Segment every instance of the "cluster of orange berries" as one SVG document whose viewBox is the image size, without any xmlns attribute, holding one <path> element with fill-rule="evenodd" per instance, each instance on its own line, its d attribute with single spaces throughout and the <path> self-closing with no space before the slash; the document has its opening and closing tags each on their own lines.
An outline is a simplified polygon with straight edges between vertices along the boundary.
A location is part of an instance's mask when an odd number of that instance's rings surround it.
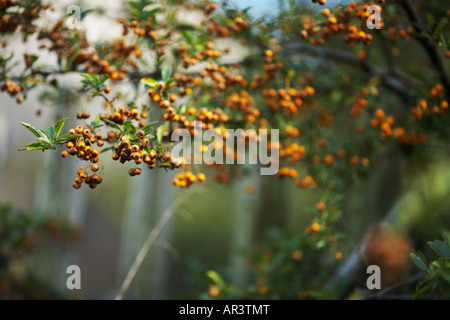
<svg viewBox="0 0 450 320">
<path fill-rule="evenodd" d="M 312 176 L 308 175 L 306 175 L 304 179 L 297 179 L 295 182 L 296 186 L 300 187 L 304 189 L 306 189 L 310 187 L 310 186 L 314 184 L 314 180 Z"/>
<path fill-rule="evenodd" d="M 133 143 L 128 139 L 123 139 L 115 146 L 114 151 L 112 155 L 112 159 L 119 162 L 123 164 L 129 161 L 134 161 L 136 165 L 140 165 L 142 162 L 146 163 L 149 169 L 154 169 L 156 165 L 157 152 L 152 149 L 147 152 L 146 150 L 151 141 L 147 138 L 144 138 L 145 133 L 141 130 L 136 131 L 136 136 L 141 140 L 137 143 Z M 130 170 L 130 175 L 135 175 L 131 172 Z"/>
<path fill-rule="evenodd" d="M 22 92 L 22 87 L 14 82 L 15 81 L 7 80 L 1 85 L 0 90 L 4 92 L 6 91 L 10 96 L 14 96 Z M 16 100 L 17 103 L 21 103 L 23 102 L 23 98 L 22 96 L 18 96 Z"/>
<path fill-rule="evenodd" d="M 93 189 L 102 182 L 102 178 L 95 173 L 100 169 L 98 164 L 100 151 L 94 148 L 94 144 L 101 148 L 104 144 L 101 134 L 97 133 L 95 134 L 87 127 L 78 126 L 69 130 L 69 134 L 80 135 L 80 137 L 69 141 L 66 144 L 66 150 L 61 151 L 61 155 L 64 159 L 70 155 L 75 156 L 82 160 L 90 162 L 90 169 L 94 175 L 88 176 L 87 172 L 83 169 L 78 170 L 78 176 L 73 185 L 74 189 L 79 189 L 81 186 L 83 181 Z"/>
<path fill-rule="evenodd" d="M 295 137 L 299 136 L 300 132 L 301 131 L 297 128 L 292 126 L 286 126 L 283 132 L 284 135 Z"/>
<path fill-rule="evenodd" d="M 189 187 L 189 186 L 197 181 L 202 182 L 206 180 L 206 176 L 202 173 L 198 173 L 197 175 L 193 174 L 191 171 L 187 170 L 187 171 L 180 173 L 179 172 L 173 180 L 172 179 L 172 183 L 174 186 L 183 187 Z"/>
<path fill-rule="evenodd" d="M 80 135 L 80 138 L 71 140 L 66 143 L 66 147 L 67 149 L 61 152 L 61 156 L 65 158 L 70 155 L 76 156 L 80 159 L 87 161 L 90 161 L 95 164 L 99 161 L 99 150 L 92 147 L 96 143 L 98 147 L 102 147 L 104 145 L 104 141 L 100 133 L 93 134 L 93 132 L 87 127 L 78 126 L 74 129 L 70 129 L 68 134 Z"/>
<path fill-rule="evenodd" d="M 205 43 L 207 50 L 203 50 L 196 53 L 190 56 L 186 47 L 184 46 L 180 46 L 177 50 L 183 60 L 182 65 L 184 68 L 188 68 L 189 66 L 194 65 L 199 61 L 206 60 L 204 59 L 211 58 L 218 58 L 221 54 L 219 50 L 215 49 L 214 43 L 212 41 L 208 41 Z M 224 48 L 224 53 L 229 53 L 229 49 L 227 47 L 225 50 Z"/>
<path fill-rule="evenodd" d="M 428 110 L 434 114 L 439 115 L 444 111 L 442 110 L 447 110 L 449 107 L 448 101 L 442 99 L 444 93 L 444 89 L 442 85 L 438 84 L 431 89 L 430 92 L 432 99 L 436 100 L 437 103 L 430 107 L 426 99 L 420 99 L 417 105 L 411 109 L 411 113 L 415 119 L 420 120 L 424 113 L 428 112 Z"/>
<path fill-rule="evenodd" d="M 79 169 L 77 172 L 77 176 L 73 185 L 74 189 L 80 189 L 83 182 L 83 181 L 92 189 L 96 189 L 97 185 L 101 184 L 103 180 L 101 176 L 95 173 L 91 174 L 93 175 L 88 175 L 87 171 L 83 169 Z M 92 164 L 90 167 L 91 171 L 96 172 L 99 168 L 98 164 Z"/>
<path fill-rule="evenodd" d="M 398 30 L 396 28 L 392 27 L 387 30 L 392 41 L 396 42 L 398 39 L 397 32 L 399 36 L 407 41 L 411 40 L 410 39 L 410 36 L 414 34 L 415 31 L 413 27 L 410 27 L 405 30 L 404 29 Z"/>
<path fill-rule="evenodd" d="M 351 110 L 350 113 L 353 117 L 355 117 L 360 114 L 363 110 L 368 105 L 367 98 L 369 95 L 369 91 L 367 88 L 363 88 L 359 96 L 353 105 Z"/>
<path fill-rule="evenodd" d="M 302 145 L 300 145 L 296 143 L 291 143 L 286 147 L 280 150 L 279 154 L 280 158 L 290 157 L 289 162 L 290 163 L 292 164 L 304 158 L 306 150 L 306 148 Z"/>
<path fill-rule="evenodd" d="M 314 45 L 318 44 L 323 45 L 330 36 L 334 34 L 338 34 L 342 32 L 346 32 L 345 41 L 348 45 L 353 45 L 359 42 L 369 46 L 373 39 L 372 35 L 365 32 L 355 24 L 351 22 L 353 16 L 361 22 L 366 22 L 371 15 L 366 9 L 371 5 L 376 5 L 372 2 L 358 6 L 358 5 L 355 1 L 349 2 L 337 17 L 331 15 L 330 9 L 323 9 L 322 14 L 326 19 L 318 25 L 309 23 L 304 23 L 301 35 L 304 39 L 310 36 L 315 36 L 309 42 Z M 383 21 L 380 22 L 382 29 L 384 25 Z M 382 7 L 378 6 L 380 11 Z"/>
<path fill-rule="evenodd" d="M 137 35 L 143 37 L 148 37 L 153 40 L 157 39 L 156 38 L 156 31 L 154 30 L 153 19 L 154 18 L 150 17 L 148 19 L 141 22 L 134 20 L 129 23 L 123 18 L 118 19 L 118 21 L 123 27 L 123 34 L 124 36 L 128 34 L 130 29 Z"/>
<path fill-rule="evenodd" d="M 304 90 L 297 90 L 293 88 L 286 89 L 282 88 L 278 90 L 273 89 L 265 90 L 267 89 L 262 90 L 262 96 L 265 97 L 267 106 L 272 110 L 276 112 L 282 112 L 282 110 L 287 110 L 289 114 L 295 114 L 299 111 L 297 110 L 302 107 L 304 100 L 307 96 L 315 95 L 315 89 L 311 86 L 304 82 L 306 86 Z"/>
<path fill-rule="evenodd" d="M 86 112 L 88 111 L 84 112 L 77 113 L 77 119 L 86 119 L 90 118 L 91 115 L 90 112 Z"/>
<path fill-rule="evenodd" d="M 100 117 L 101 121 L 106 119 L 115 123 L 121 125 L 123 124 L 125 120 L 129 119 L 130 120 L 134 120 L 139 121 L 137 125 L 142 128 L 146 126 L 146 121 L 142 119 L 144 119 L 148 118 L 148 114 L 145 110 L 145 107 L 143 107 L 143 110 L 140 114 L 138 108 L 118 108 L 117 111 L 107 114 L 101 114 Z"/>
<path fill-rule="evenodd" d="M 370 122 L 373 127 L 380 127 L 381 131 L 383 132 L 385 136 L 389 136 L 392 135 L 392 125 L 393 127 L 395 121 L 393 117 L 391 116 L 386 116 L 384 111 L 381 109 L 377 109 L 374 114 L 374 118 L 372 118 Z"/>
<path fill-rule="evenodd" d="M 283 167 L 279 169 L 277 173 L 277 176 L 282 177 L 289 177 L 293 179 L 296 179 L 298 175 L 298 173 L 296 169 L 295 168 L 287 167 Z"/>
<path fill-rule="evenodd" d="M 36 28 L 33 22 L 39 18 L 42 10 L 47 10 L 51 6 L 47 3 L 44 4 L 40 1 L 34 0 L 25 2 L 13 0 L 2 0 L 0 3 L 0 33 L 11 33 L 19 29 L 23 32 L 31 34 L 36 33 Z"/>
</svg>

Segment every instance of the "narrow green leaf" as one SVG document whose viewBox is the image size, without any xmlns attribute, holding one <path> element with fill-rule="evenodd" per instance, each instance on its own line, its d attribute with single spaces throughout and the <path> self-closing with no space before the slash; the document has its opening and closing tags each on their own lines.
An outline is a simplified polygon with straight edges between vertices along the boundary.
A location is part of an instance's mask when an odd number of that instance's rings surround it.
<svg viewBox="0 0 450 320">
<path fill-rule="evenodd" d="M 110 146 L 112 147 L 105 148 L 100 151 L 100 154 L 104 153 L 110 150 L 114 150 L 115 146 Z"/>
<path fill-rule="evenodd" d="M 104 122 L 113 127 L 117 129 L 122 132 L 123 131 L 121 127 L 112 121 L 111 121 L 107 119 L 103 119 Z"/>
<path fill-rule="evenodd" d="M 72 140 L 77 139 L 82 136 L 81 135 L 67 134 L 59 136 L 59 138 L 54 141 L 53 144 L 59 144 Z"/>
<path fill-rule="evenodd" d="M 136 133 L 137 129 L 133 124 L 130 119 L 126 119 L 123 124 L 122 126 L 123 130 L 132 134 Z"/>
<path fill-rule="evenodd" d="M 61 133 L 61 130 L 64 125 L 65 121 L 66 123 L 67 118 L 63 118 L 59 120 L 55 123 L 55 134 L 56 138 L 58 138 L 60 133 Z"/>
<path fill-rule="evenodd" d="M 136 135 L 132 134 L 128 134 L 126 135 L 125 135 L 121 138 L 123 139 L 127 139 L 131 141 L 135 140 L 139 140 L 139 139 Z"/>
<path fill-rule="evenodd" d="M 98 84 L 98 79 L 96 75 L 87 73 L 81 73 L 81 76 L 85 77 L 87 79 L 94 84 Z"/>
<path fill-rule="evenodd" d="M 426 285 L 428 286 L 424 286 L 417 291 L 412 297 L 412 300 L 414 300 L 418 298 L 420 296 L 430 291 L 432 287 L 432 285 Z"/>
<path fill-rule="evenodd" d="M 106 74 L 102 75 L 101 75 L 99 79 L 99 84 L 102 85 L 103 85 L 105 81 L 109 78 L 108 75 L 104 75 Z"/>
<path fill-rule="evenodd" d="M 443 258 L 447 258 L 450 257 L 450 250 L 446 243 L 440 240 L 437 240 L 433 241 L 429 241 L 428 244 L 436 254 Z"/>
<path fill-rule="evenodd" d="M 158 121 L 153 121 L 148 124 L 142 129 L 145 133 L 146 134 L 147 134 L 153 131 L 154 129 L 153 125 L 154 126 L 157 122 L 158 124 Z"/>
<path fill-rule="evenodd" d="M 172 164 L 171 166 L 170 161 L 166 161 L 162 163 L 161 162 L 160 167 L 172 167 Z"/>
<path fill-rule="evenodd" d="M 160 145 L 158 145 L 155 150 L 158 154 L 163 154 L 164 152 L 164 148 Z"/>
<path fill-rule="evenodd" d="M 422 270 L 427 272 L 429 273 L 430 271 L 427 266 L 426 258 L 424 256 L 420 251 L 415 252 L 414 250 L 412 253 L 411 251 L 410 257 L 416 266 Z"/>
<path fill-rule="evenodd" d="M 37 130 L 40 135 L 44 140 L 50 144 L 52 139 L 47 133 L 46 131 L 38 129 L 39 130 Z M 39 138 L 38 139 L 39 141 Z"/>
<path fill-rule="evenodd" d="M 177 79 L 173 78 L 171 78 L 167 80 L 165 84 L 166 86 L 167 87 L 168 87 Z"/>
<path fill-rule="evenodd" d="M 35 142 L 37 143 L 31 143 L 26 145 L 26 147 L 19 149 L 19 151 L 28 150 L 26 151 L 42 150 L 46 149 L 46 146 L 40 142 Z"/>
<path fill-rule="evenodd" d="M 158 127 L 157 132 L 157 136 L 156 134 L 158 142 L 158 143 L 162 143 L 161 142 L 164 136 L 165 127 L 167 126 L 164 125 L 162 125 Z"/>
<path fill-rule="evenodd" d="M 34 128 L 35 127 L 27 123 L 23 122 L 20 123 L 37 137 L 38 138 L 42 136 L 38 133 L 38 131 Z"/>
<path fill-rule="evenodd" d="M 46 138 L 41 137 L 36 139 L 46 146 L 50 147 L 51 146 L 51 142 L 46 139 Z"/>
<path fill-rule="evenodd" d="M 172 73 L 172 70 L 170 66 L 165 65 L 165 67 L 164 65 L 161 72 L 162 80 L 162 81 L 166 83 L 170 78 Z"/>
<path fill-rule="evenodd" d="M 52 126 L 48 128 L 46 132 L 46 134 L 50 139 L 50 141 L 53 141 L 54 140 L 55 132 L 54 128 Z"/>
<path fill-rule="evenodd" d="M 225 287 L 225 283 L 222 278 L 217 272 L 212 270 L 208 270 L 206 273 L 207 277 L 211 279 L 220 289 L 223 289 Z"/>
<path fill-rule="evenodd" d="M 142 83 L 147 86 L 151 88 L 155 88 L 157 85 L 157 81 L 153 79 L 149 78 L 143 78 L 139 81 Z"/>
</svg>

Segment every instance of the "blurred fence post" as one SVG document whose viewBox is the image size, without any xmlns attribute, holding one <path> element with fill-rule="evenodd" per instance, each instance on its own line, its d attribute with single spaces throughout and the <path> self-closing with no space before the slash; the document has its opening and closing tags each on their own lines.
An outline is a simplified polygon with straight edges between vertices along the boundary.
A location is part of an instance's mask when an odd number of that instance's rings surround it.
<svg viewBox="0 0 450 320">
<path fill-rule="evenodd" d="M 252 244 L 254 227 L 256 214 L 256 210 L 258 210 L 257 202 L 259 198 L 260 187 L 258 185 L 259 177 L 258 166 L 254 165 L 246 168 L 249 172 L 245 177 L 236 182 L 233 188 L 233 207 L 234 217 L 233 221 L 232 246 L 233 247 L 231 261 L 233 280 L 233 285 L 240 289 L 248 283 L 248 275 L 246 271 L 246 258 L 244 254 L 247 250 L 251 249 Z"/>
</svg>

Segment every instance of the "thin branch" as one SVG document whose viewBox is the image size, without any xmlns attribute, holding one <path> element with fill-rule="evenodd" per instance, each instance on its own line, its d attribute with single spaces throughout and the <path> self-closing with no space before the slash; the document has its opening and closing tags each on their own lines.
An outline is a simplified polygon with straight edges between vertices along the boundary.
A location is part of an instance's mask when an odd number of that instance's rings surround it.
<svg viewBox="0 0 450 320">
<path fill-rule="evenodd" d="M 417 80 L 411 79 L 408 75 L 402 74 L 398 71 L 383 72 L 377 69 L 367 60 L 358 58 L 358 57 L 348 52 L 338 49 L 315 46 L 302 42 L 291 42 L 285 46 L 288 53 L 288 57 L 294 53 L 299 52 L 313 56 L 318 56 L 332 60 L 355 67 L 360 69 L 371 77 L 379 77 L 381 81 L 380 84 L 389 90 L 397 94 L 404 103 L 405 107 L 408 107 L 411 99 L 409 91 L 409 87 L 417 84 Z M 408 80 L 408 88 L 399 80 L 401 77 L 403 81 Z"/>
<path fill-rule="evenodd" d="M 189 198 L 193 191 L 191 191 L 178 198 L 165 210 L 159 219 L 156 225 L 152 230 L 144 243 L 138 253 L 122 284 L 114 300 L 122 300 L 124 295 L 128 289 L 131 283 L 135 277 L 137 272 L 142 264 L 149 251 L 164 228 L 167 224 L 170 219 L 173 215 L 175 210 L 185 199 Z"/>
<path fill-rule="evenodd" d="M 426 30 L 424 30 L 422 22 L 418 13 L 416 9 L 410 0 L 400 0 L 401 5 L 405 11 L 413 26 L 416 34 L 416 38 L 420 43 L 426 52 L 429 57 L 432 66 L 439 75 L 441 82 L 445 89 L 447 97 L 450 99 L 450 79 L 445 69 L 444 64 L 439 54 L 436 46 L 434 41 L 430 38 L 423 36 L 422 33 Z"/>
<path fill-rule="evenodd" d="M 157 225 L 155 227 L 151 232 L 144 243 L 134 261 L 123 282 L 118 293 L 115 298 L 115 300 L 122 300 L 124 295 L 128 289 L 131 283 L 135 277 L 137 272 L 155 241 L 173 214 L 172 206 L 169 206 L 164 212 L 158 221 Z"/>
</svg>

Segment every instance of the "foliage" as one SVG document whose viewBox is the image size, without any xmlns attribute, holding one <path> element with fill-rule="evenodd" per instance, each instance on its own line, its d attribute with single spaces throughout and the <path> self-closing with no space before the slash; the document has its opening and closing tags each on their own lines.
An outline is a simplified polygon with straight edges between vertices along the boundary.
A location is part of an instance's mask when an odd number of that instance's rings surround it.
<svg viewBox="0 0 450 320">
<path fill-rule="evenodd" d="M 75 243 L 79 237 L 79 232 L 67 221 L 61 218 L 39 216 L 26 213 L 22 211 L 15 210 L 7 205 L 0 205 L 0 297 L 4 299 L 37 299 L 61 297 L 52 286 L 52 282 L 47 279 L 40 279 L 35 272 L 38 268 L 34 265 L 32 257 L 47 247 L 49 243 L 56 243 L 61 247 L 69 247 Z"/>
<path fill-rule="evenodd" d="M 416 291 L 414 298 L 420 299 L 422 295 L 431 293 L 444 299 L 449 299 L 450 281 L 450 236 L 447 231 L 444 235 L 444 241 L 440 240 L 429 241 L 428 244 L 438 258 L 429 262 L 427 260 L 422 252 L 418 251 L 411 253 L 411 259 L 417 267 L 427 273 L 417 284 Z"/>
<path fill-rule="evenodd" d="M 84 29 L 67 29 L 63 15 L 56 23 L 41 24 L 36 23 L 52 6 L 37 0 L 20 1 L 2 0 L 0 15 L 0 37 L 20 34 L 25 41 L 32 35 L 37 35 L 40 52 L 24 54 L 23 61 L 17 61 L 5 38 L 0 59 L 0 85 L 2 90 L 22 104 L 31 90 L 40 88 L 59 93 L 58 76 L 78 74 L 80 82 L 72 84 L 86 99 L 105 109 L 92 117 L 85 106 L 68 105 L 77 108 L 79 125 L 60 136 L 65 117 L 47 130 L 38 130 L 28 123 L 21 123 L 36 136 L 37 142 L 26 144 L 25 150 L 55 150 L 58 145 L 65 145 L 62 157 L 77 156 L 80 166 L 73 187 L 78 190 L 85 183 L 94 189 L 104 181 L 98 163 L 110 151 L 112 160 L 134 166 L 128 170 L 131 177 L 140 175 L 143 167 L 179 170 L 173 184 L 182 188 L 207 179 L 200 167 L 186 165 L 185 160 L 173 157 L 171 135 L 177 128 L 186 129 L 193 135 L 199 134 L 193 123 L 201 120 L 203 129 L 214 129 L 223 139 L 211 143 L 208 148 L 224 148 L 226 154 L 236 159 L 242 155 L 223 146 L 228 128 L 280 130 L 280 141 L 268 141 L 268 150 L 280 150 L 278 177 L 291 181 L 301 189 L 314 189 L 321 193 L 321 200 L 314 208 L 304 208 L 301 212 L 311 213 L 309 227 L 299 236 L 276 237 L 268 246 L 268 257 L 251 258 L 261 271 L 257 285 L 238 293 L 227 290 L 217 273 L 208 273 L 223 295 L 287 298 L 302 296 L 322 297 L 321 276 L 302 279 L 302 265 L 299 261 L 309 256 L 305 268 L 310 268 L 316 255 L 337 257 L 340 249 L 342 217 L 341 201 L 344 195 L 361 180 L 371 175 L 377 168 L 389 149 L 399 150 L 405 158 L 412 176 L 434 163 L 433 157 L 448 156 L 450 82 L 445 59 L 450 58 L 448 38 L 450 13 L 440 1 L 358 1 L 318 10 L 318 6 L 307 9 L 296 1 L 289 1 L 277 17 L 253 17 L 250 10 L 241 10 L 227 3 L 176 1 L 129 1 L 123 15 L 117 22 L 122 28 L 122 34 L 118 39 L 89 43 Z M 239 166 L 210 165 L 217 181 L 226 183 L 244 173 Z M 381 30 L 367 28 L 368 9 L 372 5 L 382 12 Z M 57 65 L 38 64 L 43 49 L 57 58 Z M 200 24 L 188 23 L 177 11 L 203 15 Z M 224 59 L 240 45 L 242 57 L 230 62 Z M 427 264 L 419 253 L 414 253 L 414 261 L 423 267 Z M 221 45 L 225 38 L 234 44 L 230 49 Z M 422 52 L 412 64 L 410 52 Z M 439 242 L 431 246 L 442 253 Z M 258 132 L 253 138 L 258 141 L 261 137 Z M 284 273 L 298 277 L 293 280 Z M 327 1 L 312 1 L 323 5 Z"/>
</svg>

